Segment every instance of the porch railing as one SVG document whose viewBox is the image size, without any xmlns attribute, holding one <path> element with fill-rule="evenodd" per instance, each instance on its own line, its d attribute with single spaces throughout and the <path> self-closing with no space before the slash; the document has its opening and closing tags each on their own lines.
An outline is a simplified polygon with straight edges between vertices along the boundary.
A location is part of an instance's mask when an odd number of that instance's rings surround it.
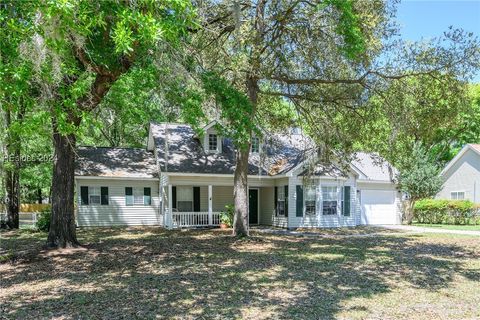
<svg viewBox="0 0 480 320">
<path fill-rule="evenodd" d="M 209 219 L 209 212 L 172 212 L 172 228 L 197 227 L 217 226 L 221 223 L 219 218 L 220 214 L 219 212 L 212 212 L 212 220 L 210 224 Z"/>
</svg>

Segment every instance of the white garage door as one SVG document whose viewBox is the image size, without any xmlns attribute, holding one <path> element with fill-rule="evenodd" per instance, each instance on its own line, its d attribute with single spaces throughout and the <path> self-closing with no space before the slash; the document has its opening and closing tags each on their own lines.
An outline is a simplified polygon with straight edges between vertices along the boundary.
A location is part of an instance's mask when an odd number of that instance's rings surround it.
<svg viewBox="0 0 480 320">
<path fill-rule="evenodd" d="M 397 216 L 395 202 L 395 191 L 381 190 L 361 190 L 361 213 L 362 211 L 361 220 L 362 224 L 376 225 L 383 224 L 397 224 Z"/>
</svg>

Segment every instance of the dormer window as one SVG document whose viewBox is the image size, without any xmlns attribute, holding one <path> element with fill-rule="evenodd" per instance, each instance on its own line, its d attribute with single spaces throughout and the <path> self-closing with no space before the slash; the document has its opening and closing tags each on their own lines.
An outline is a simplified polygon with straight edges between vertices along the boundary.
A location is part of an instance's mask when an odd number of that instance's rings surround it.
<svg viewBox="0 0 480 320">
<path fill-rule="evenodd" d="M 217 134 L 209 134 L 208 139 L 208 150 L 216 152 L 218 149 L 218 139 Z"/>
<path fill-rule="evenodd" d="M 257 137 L 252 137 L 251 148 L 251 152 L 254 153 L 259 153 L 260 151 L 260 139 Z"/>
</svg>

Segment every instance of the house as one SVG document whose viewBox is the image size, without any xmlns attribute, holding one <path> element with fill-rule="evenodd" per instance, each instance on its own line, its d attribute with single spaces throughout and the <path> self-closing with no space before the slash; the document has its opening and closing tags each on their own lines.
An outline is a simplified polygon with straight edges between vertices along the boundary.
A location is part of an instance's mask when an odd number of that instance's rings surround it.
<svg viewBox="0 0 480 320">
<path fill-rule="evenodd" d="M 79 147 L 78 152 L 75 181 L 78 198 L 77 222 L 79 226 L 145 225 L 160 225 L 168 228 L 214 226 L 219 224 L 219 213 L 224 210 L 226 204 L 233 204 L 233 176 L 235 165 L 235 151 L 231 140 L 218 134 L 215 123 L 208 124 L 199 135 L 187 124 L 166 123 L 152 124 L 150 126 L 147 149 Z M 379 162 L 368 154 L 361 153 L 347 166 L 334 165 L 313 167 L 307 179 L 307 165 L 313 142 L 296 129 L 288 134 L 274 134 L 262 139 L 253 137 L 248 170 L 249 198 L 249 222 L 253 225 L 261 224 L 287 228 L 310 227 L 334 227 L 373 224 L 397 224 L 401 222 L 400 207 L 400 194 L 392 181 L 393 169 L 386 162 Z"/>
<path fill-rule="evenodd" d="M 480 203 L 480 144 L 466 144 L 461 150 L 446 166 L 442 171 L 443 183 L 441 191 L 437 194 L 437 198 L 442 199 L 462 200 L 467 199 L 475 203 Z"/>
</svg>

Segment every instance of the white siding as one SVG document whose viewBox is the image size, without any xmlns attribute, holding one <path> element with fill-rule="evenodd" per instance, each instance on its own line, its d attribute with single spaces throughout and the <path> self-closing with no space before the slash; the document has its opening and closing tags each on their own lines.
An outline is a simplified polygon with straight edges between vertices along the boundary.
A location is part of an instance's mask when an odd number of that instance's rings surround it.
<svg viewBox="0 0 480 320">
<path fill-rule="evenodd" d="M 78 226 L 106 226 L 129 225 L 163 225 L 163 217 L 160 213 L 159 190 L 159 182 L 152 180 L 124 180 L 102 179 L 76 179 L 78 209 L 76 218 Z M 109 187 L 109 205 L 81 205 L 80 196 L 80 186 L 86 186 Z M 141 205 L 125 206 L 125 187 L 142 188 L 147 187 L 151 188 L 152 205 L 148 206 Z"/>
<path fill-rule="evenodd" d="M 444 182 L 441 191 L 438 193 L 437 198 L 444 199 L 451 199 L 451 192 L 456 191 L 465 192 L 465 198 L 473 202 L 480 203 L 480 156 L 471 150 L 467 150 L 464 155 L 460 157 L 446 173 L 444 176 Z"/>
<path fill-rule="evenodd" d="M 316 203 L 316 215 L 299 217 L 296 216 L 296 185 L 303 185 L 303 181 L 302 177 L 292 177 L 289 189 L 290 196 L 289 209 L 289 228 L 310 227 L 331 227 L 356 226 L 359 213 L 356 197 L 356 190 L 355 181 L 353 177 L 346 180 L 325 179 L 317 178 L 314 179 L 316 187 L 316 194 L 317 198 Z M 340 188 L 344 186 L 351 186 L 350 190 L 351 212 L 350 216 L 343 216 L 339 208 L 337 215 L 328 216 L 322 214 L 322 196 L 321 187 L 324 186 L 336 186 Z M 339 204 L 341 200 L 339 195 Z"/>
<path fill-rule="evenodd" d="M 213 211 L 216 212 L 220 212 L 225 210 L 225 205 L 232 204 L 233 204 L 233 187 L 221 187 L 213 186 L 212 189 L 212 201 Z"/>
<path fill-rule="evenodd" d="M 260 190 L 260 215 L 259 220 L 260 224 L 265 225 L 273 225 L 275 216 L 274 215 L 274 187 L 261 187 Z"/>
<path fill-rule="evenodd" d="M 233 175 L 229 176 L 220 175 L 214 175 L 208 174 L 191 176 L 185 175 L 177 175 L 173 174 L 169 176 L 169 182 L 173 185 L 181 185 L 202 186 L 206 186 L 210 185 L 215 186 L 224 186 L 233 187 Z M 248 176 L 248 181 L 249 187 L 273 186 L 276 180 L 269 177 Z"/>
</svg>

